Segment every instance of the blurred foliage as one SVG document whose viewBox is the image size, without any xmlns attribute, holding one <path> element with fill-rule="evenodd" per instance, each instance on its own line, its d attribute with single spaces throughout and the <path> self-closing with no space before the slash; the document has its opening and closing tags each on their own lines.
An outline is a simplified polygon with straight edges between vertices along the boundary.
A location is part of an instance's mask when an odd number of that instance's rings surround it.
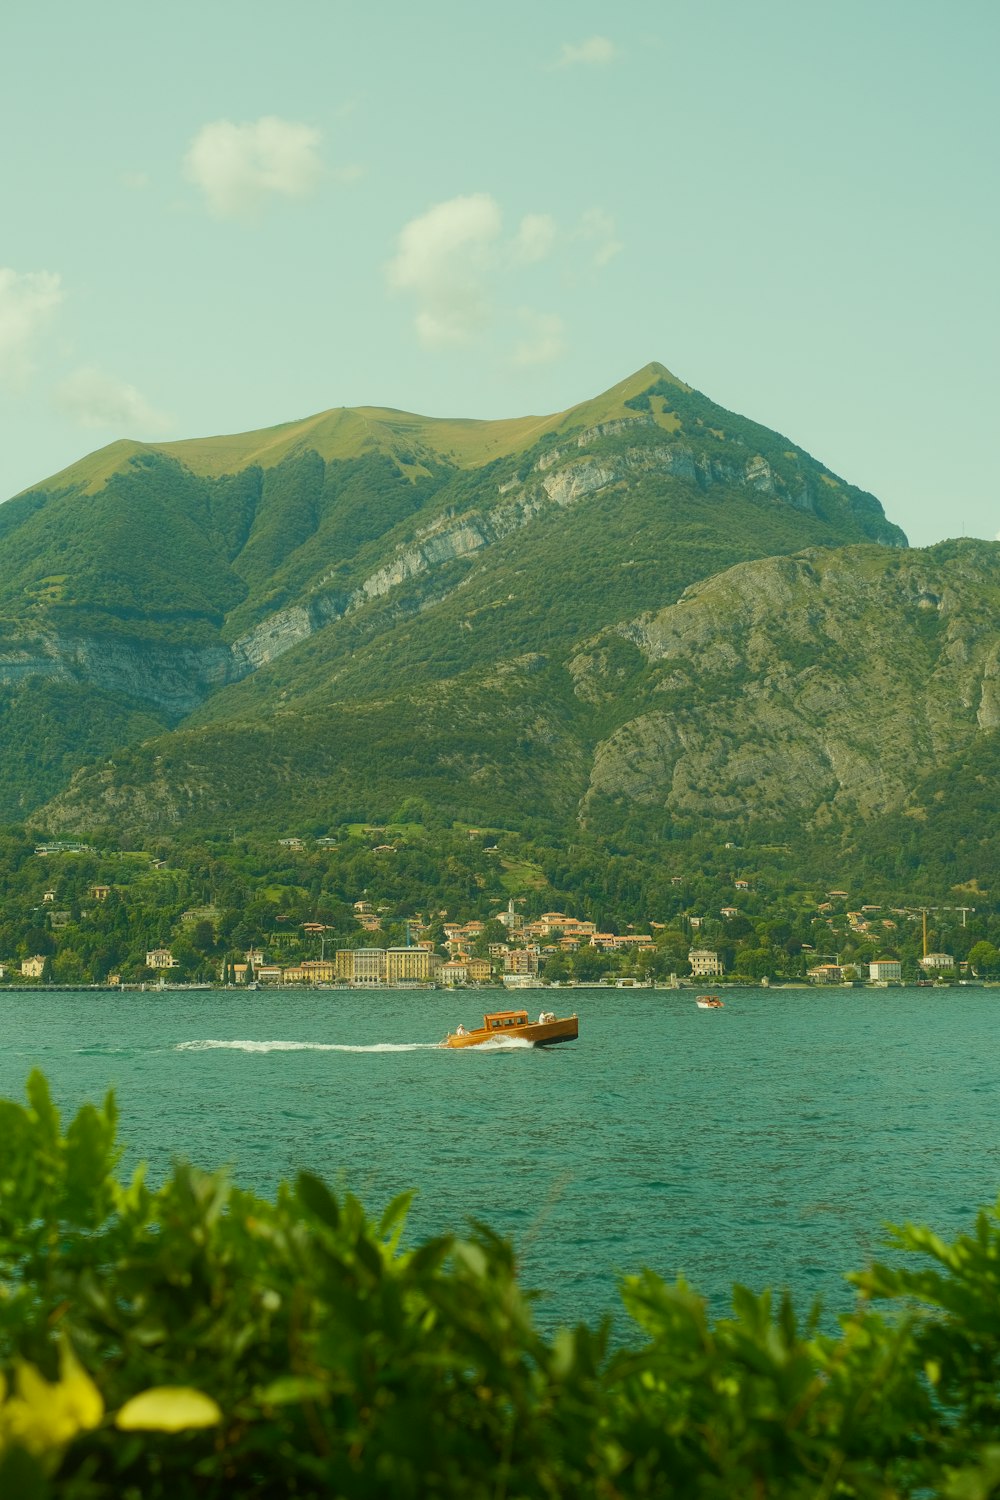
<svg viewBox="0 0 1000 1500">
<path fill-rule="evenodd" d="M 268 1202 L 181 1163 L 156 1193 L 141 1178 L 118 1182 L 115 1104 L 85 1105 L 64 1132 L 42 1074 L 28 1081 L 26 1105 L 0 1100 L 0 1285 L 0 1493 L 22 1500 L 197 1500 L 239 1496 L 354 1497 L 667 1497 L 727 1500 L 775 1496 L 882 1500 L 936 1494 L 955 1500 L 986 1500 L 1000 1489 L 997 1436 L 1000 1392 L 1000 1217 L 984 1209 L 971 1232 L 948 1244 L 912 1225 L 892 1231 L 896 1259 L 853 1277 L 863 1295 L 833 1333 L 821 1331 L 818 1306 L 801 1316 L 790 1300 L 733 1286 L 732 1316 L 712 1323 L 695 1291 L 642 1272 L 621 1285 L 630 1327 L 625 1342 L 611 1346 L 608 1325 L 539 1332 L 510 1246 L 484 1226 L 410 1246 L 405 1237 L 406 1195 L 375 1218 L 307 1173 Z"/>
</svg>

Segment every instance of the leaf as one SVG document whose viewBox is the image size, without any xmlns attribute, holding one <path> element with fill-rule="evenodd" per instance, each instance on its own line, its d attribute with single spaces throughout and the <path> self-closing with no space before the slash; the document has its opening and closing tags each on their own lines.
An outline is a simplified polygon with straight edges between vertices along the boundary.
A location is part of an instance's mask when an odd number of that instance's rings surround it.
<svg viewBox="0 0 1000 1500">
<path fill-rule="evenodd" d="M 43 1468 L 39 1460 L 18 1445 L 0 1449 L 0 1496 L 15 1497 L 19 1500 L 45 1500 L 51 1492 L 46 1482 Z"/>
<path fill-rule="evenodd" d="M 99 1426 L 104 1414 L 104 1403 L 100 1391 L 79 1361 L 68 1341 L 64 1339 L 60 1351 L 60 1397 L 77 1422 L 81 1430 L 88 1430 Z"/>
<path fill-rule="evenodd" d="M 314 1377 L 289 1375 L 280 1377 L 264 1387 L 260 1387 L 254 1392 L 255 1398 L 262 1406 L 280 1406 L 324 1399 L 327 1395 L 327 1389 L 323 1382 Z"/>
<path fill-rule="evenodd" d="M 127 1401 L 117 1414 L 115 1425 L 121 1431 L 152 1431 L 177 1432 L 214 1426 L 222 1421 L 222 1410 L 212 1398 L 193 1388 L 178 1386 L 152 1387 Z"/>
<path fill-rule="evenodd" d="M 414 1196 L 413 1191 L 406 1191 L 395 1196 L 383 1211 L 378 1227 L 378 1237 L 389 1240 L 390 1245 L 394 1248 L 398 1241 Z"/>
<path fill-rule="evenodd" d="M 33 1069 L 27 1081 L 26 1092 L 30 1105 L 45 1135 L 52 1142 L 58 1140 L 60 1132 L 60 1123 L 59 1114 L 52 1101 L 47 1079 L 39 1069 Z"/>
<path fill-rule="evenodd" d="M 327 1186 L 321 1179 L 310 1173 L 302 1172 L 297 1177 L 296 1189 L 299 1199 L 312 1215 L 336 1230 L 339 1226 L 341 1218 L 339 1205 Z"/>
</svg>

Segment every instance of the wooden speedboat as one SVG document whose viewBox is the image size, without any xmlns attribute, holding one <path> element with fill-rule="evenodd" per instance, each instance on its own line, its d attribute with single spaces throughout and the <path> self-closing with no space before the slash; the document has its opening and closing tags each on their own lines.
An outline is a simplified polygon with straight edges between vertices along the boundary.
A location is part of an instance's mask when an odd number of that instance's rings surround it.
<svg viewBox="0 0 1000 1500">
<path fill-rule="evenodd" d="M 451 1048 L 469 1047 L 515 1038 L 537 1045 L 548 1045 L 578 1038 L 578 1018 L 575 1014 L 565 1018 L 557 1018 L 552 1012 L 542 1011 L 536 1023 L 529 1021 L 527 1010 L 507 1010 L 485 1014 L 482 1027 L 469 1030 L 460 1025 L 455 1032 L 449 1032 L 440 1046 Z"/>
<path fill-rule="evenodd" d="M 714 995 L 704 995 L 696 997 L 696 1004 L 699 1008 L 706 1009 L 715 1009 L 724 1008 L 724 1004 L 720 998 Z"/>
</svg>

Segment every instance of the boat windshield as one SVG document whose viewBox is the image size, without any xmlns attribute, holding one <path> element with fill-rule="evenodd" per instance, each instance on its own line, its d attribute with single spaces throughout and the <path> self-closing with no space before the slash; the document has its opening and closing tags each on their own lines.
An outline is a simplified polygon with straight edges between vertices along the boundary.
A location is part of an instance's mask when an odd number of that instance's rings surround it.
<svg viewBox="0 0 1000 1500">
<path fill-rule="evenodd" d="M 503 1029 L 508 1027 L 523 1026 L 528 1024 L 528 1015 L 526 1010 L 487 1014 L 484 1018 L 484 1025 L 486 1030 Z"/>
</svg>

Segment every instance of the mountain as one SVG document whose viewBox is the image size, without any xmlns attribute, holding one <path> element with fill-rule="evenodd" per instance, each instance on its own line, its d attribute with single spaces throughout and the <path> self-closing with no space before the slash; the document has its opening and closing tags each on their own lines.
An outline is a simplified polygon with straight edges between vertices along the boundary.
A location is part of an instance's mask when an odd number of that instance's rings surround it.
<svg viewBox="0 0 1000 1500">
<path fill-rule="evenodd" d="M 780 435 L 728 412 L 654 363 L 589 402 L 554 415 L 495 422 L 451 421 L 374 408 L 341 409 L 263 431 L 160 445 L 113 444 L 0 507 L 0 819 L 31 819 L 35 828 L 133 838 L 239 829 L 271 835 L 360 821 L 482 825 L 656 862 L 728 846 L 790 850 L 816 868 L 846 857 L 892 881 L 929 860 L 950 880 L 974 881 L 996 861 L 981 820 L 993 794 L 1000 718 L 1000 652 L 993 629 L 1000 602 L 1000 549 L 968 540 L 914 552 L 877 503 Z"/>
</svg>

